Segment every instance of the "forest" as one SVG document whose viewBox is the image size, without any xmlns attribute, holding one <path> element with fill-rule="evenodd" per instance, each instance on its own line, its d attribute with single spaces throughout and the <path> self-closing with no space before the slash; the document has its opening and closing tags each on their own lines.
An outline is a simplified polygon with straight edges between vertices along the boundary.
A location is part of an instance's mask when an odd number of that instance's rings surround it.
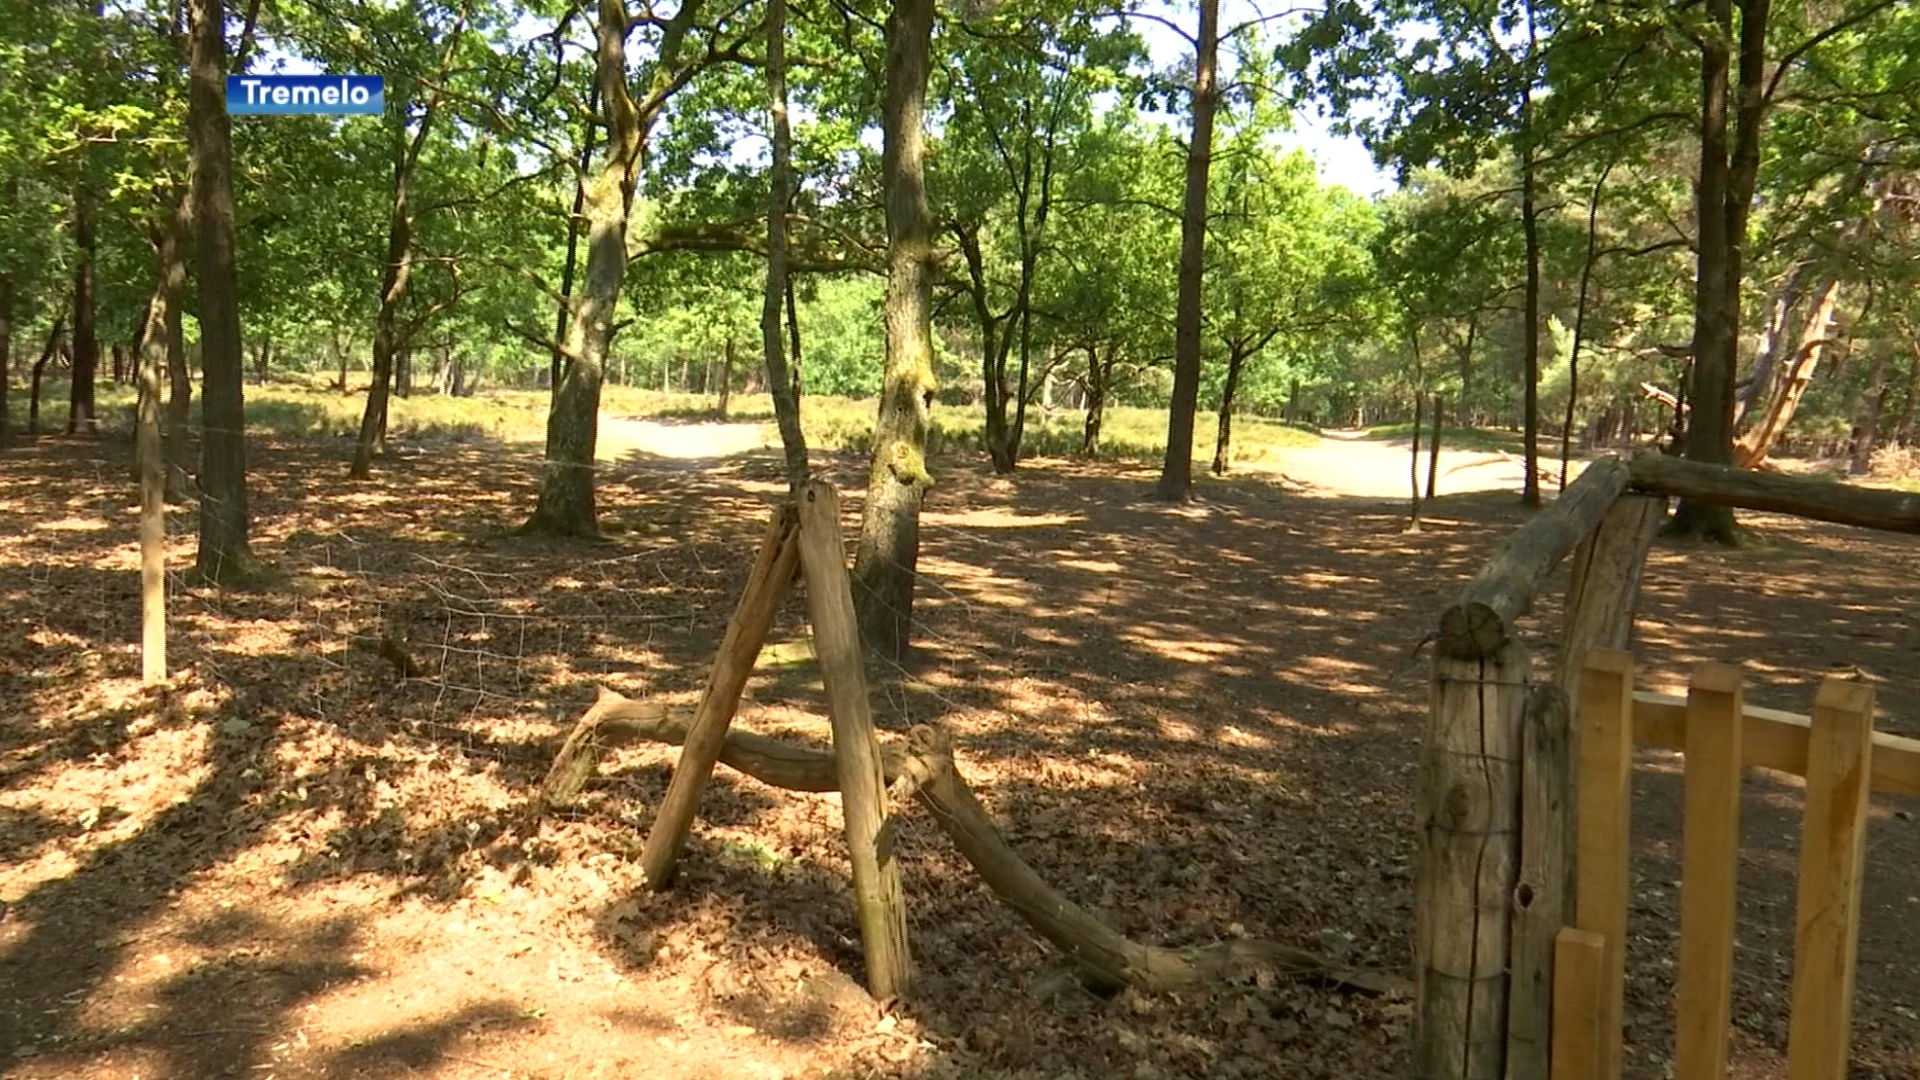
<svg viewBox="0 0 1920 1080">
<path fill-rule="evenodd" d="M 1404 1076 L 1407 1036 L 1433 1031 L 1423 964 L 1429 857 L 1404 809 L 1424 790 L 1421 724 L 1431 621 L 1509 533 L 1481 580 L 1557 529 L 1539 573 L 1485 608 L 1503 635 L 1551 571 L 1568 592 L 1531 615 L 1572 626 L 1613 499 L 1660 519 L 1633 556 L 1620 635 L 1659 679 L 1726 661 L 1800 709 L 1821 677 L 1851 672 L 1881 694 L 1869 738 L 1920 736 L 1918 546 L 1846 528 L 1919 529 L 1920 365 L 1920 7 L 1894 0 L 1178 0 L 0 0 L 0 937 L 1 1028 L 0 1076 L 605 1076 L 652 1060 L 658 1076 Z M 1919 1051 L 1920 963 L 1898 944 L 1920 879 L 1906 869 L 1868 889 L 1853 1062 L 1890 1077 Z M 1791 966 L 1795 788 L 1748 791 L 1762 916 L 1739 954 Z M 230 112 L 238 76 L 378 75 L 385 105 L 370 116 Z M 1673 965 L 1634 952 L 1627 950 L 1625 1076 L 1671 1076 Z M 1735 982 L 1734 1076 L 1787 1075 L 1785 998 Z M 1632 863 L 1635 906 L 1677 925 L 1677 841 Z M 1675 769 L 1631 796 L 1657 838 L 1681 829 Z M 890 894 L 901 942 L 892 984 L 873 911 Z M 1920 867 L 1911 829 L 1872 842 Z M 1546 648 L 1570 694 L 1581 675 L 1563 643 Z"/>
</svg>

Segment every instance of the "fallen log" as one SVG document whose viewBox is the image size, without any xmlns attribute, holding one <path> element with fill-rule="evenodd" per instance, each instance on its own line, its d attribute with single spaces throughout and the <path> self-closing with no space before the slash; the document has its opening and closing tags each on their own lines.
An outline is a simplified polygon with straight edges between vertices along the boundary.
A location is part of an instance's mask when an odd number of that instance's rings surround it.
<svg viewBox="0 0 1920 1080">
<path fill-rule="evenodd" d="M 1555 501 L 1514 532 L 1465 589 L 1457 602 L 1443 613 L 1438 636 L 1439 651 L 1448 658 L 1462 660 L 1484 660 L 1496 655 L 1511 637 L 1512 622 L 1529 611 L 1537 589 L 1560 561 L 1578 545 L 1592 535 L 1628 482 L 1628 466 L 1616 458 L 1593 460 Z"/>
<path fill-rule="evenodd" d="M 1154 993 L 1189 989 L 1265 971 L 1376 994 L 1406 992 L 1409 982 L 1392 974 L 1339 967 L 1308 951 L 1272 942 L 1248 939 L 1178 949 L 1133 942 L 1048 884 L 1008 843 L 956 768 L 945 731 L 925 724 L 910 731 L 906 745 L 882 743 L 882 762 L 886 779 L 902 795 L 909 792 L 926 809 L 994 893 L 1044 938 L 1075 961 L 1090 984 L 1110 990 L 1128 986 Z M 603 749 L 643 740 L 680 746 L 692 724 L 692 708 L 632 700 L 605 688 L 562 745 L 541 788 L 538 806 L 560 807 L 575 799 L 592 773 Z M 838 790 L 834 752 L 806 747 L 739 730 L 728 731 L 718 761 L 767 785 L 806 793 Z"/>
<path fill-rule="evenodd" d="M 1665 455 L 1641 453 L 1630 462 L 1631 479 L 1636 489 L 1753 510 L 1783 513 L 1841 524 L 1908 533 L 1920 533 L 1920 495 L 1863 488 L 1827 480 L 1750 471 L 1731 466 L 1689 461 Z"/>
</svg>

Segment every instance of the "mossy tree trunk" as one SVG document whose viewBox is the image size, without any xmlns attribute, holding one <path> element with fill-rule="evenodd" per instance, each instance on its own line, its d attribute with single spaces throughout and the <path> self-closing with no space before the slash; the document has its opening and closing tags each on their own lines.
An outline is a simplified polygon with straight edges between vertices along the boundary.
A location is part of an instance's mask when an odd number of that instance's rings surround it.
<svg viewBox="0 0 1920 1080">
<path fill-rule="evenodd" d="M 75 186 L 72 225 L 75 254 L 73 275 L 72 352 L 68 434 L 96 431 L 95 386 L 99 347 L 95 326 L 95 260 L 96 238 L 93 216 L 92 194 L 84 180 Z"/>
<path fill-rule="evenodd" d="M 885 302 L 886 352 L 872 459 L 854 575 L 859 627 L 867 648 L 877 655 L 896 660 L 904 658 L 909 646 L 921 503 L 932 483 L 925 457 L 930 410 L 935 390 L 931 328 L 932 242 L 924 183 L 925 115 L 933 0 L 897 0 L 887 21 L 882 164 L 888 244 L 888 282 Z"/>
</svg>

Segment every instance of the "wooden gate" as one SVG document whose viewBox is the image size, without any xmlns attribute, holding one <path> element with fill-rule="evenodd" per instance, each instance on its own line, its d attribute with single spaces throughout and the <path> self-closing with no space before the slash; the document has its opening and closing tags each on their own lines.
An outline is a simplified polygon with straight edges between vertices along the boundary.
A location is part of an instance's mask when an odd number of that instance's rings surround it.
<svg viewBox="0 0 1920 1080">
<path fill-rule="evenodd" d="M 1553 981 L 1552 1066 L 1553 1080 L 1613 1080 L 1620 1074 L 1624 953 L 1629 898 L 1629 809 L 1632 754 L 1635 742 L 1681 750 L 1685 757 L 1683 853 L 1673 1075 L 1691 1080 L 1718 1080 L 1726 1075 L 1739 846 L 1740 786 L 1743 766 L 1761 766 L 1805 777 L 1788 1050 L 1790 1080 L 1845 1080 L 1847 1065 L 1869 790 L 1920 795 L 1920 744 L 1872 731 L 1873 691 L 1863 684 L 1828 677 L 1817 690 L 1811 717 L 1745 706 L 1738 669 L 1713 663 L 1696 667 L 1685 699 L 1633 691 L 1633 661 L 1624 651 L 1591 651 L 1581 673 L 1573 720 L 1577 732 L 1574 921 L 1556 937 Z"/>
</svg>

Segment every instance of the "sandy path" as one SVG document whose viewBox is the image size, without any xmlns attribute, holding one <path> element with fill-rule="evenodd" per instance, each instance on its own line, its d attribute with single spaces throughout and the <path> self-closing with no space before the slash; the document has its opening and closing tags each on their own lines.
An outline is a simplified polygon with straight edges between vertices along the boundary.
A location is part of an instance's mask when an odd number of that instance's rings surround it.
<svg viewBox="0 0 1920 1080">
<path fill-rule="evenodd" d="M 627 416 L 603 416 L 600 421 L 596 455 L 600 460 L 619 461 L 634 455 L 692 461 L 721 458 L 777 445 L 777 437 L 771 432 L 771 425 L 760 422 L 683 421 L 650 419 Z"/>
</svg>

